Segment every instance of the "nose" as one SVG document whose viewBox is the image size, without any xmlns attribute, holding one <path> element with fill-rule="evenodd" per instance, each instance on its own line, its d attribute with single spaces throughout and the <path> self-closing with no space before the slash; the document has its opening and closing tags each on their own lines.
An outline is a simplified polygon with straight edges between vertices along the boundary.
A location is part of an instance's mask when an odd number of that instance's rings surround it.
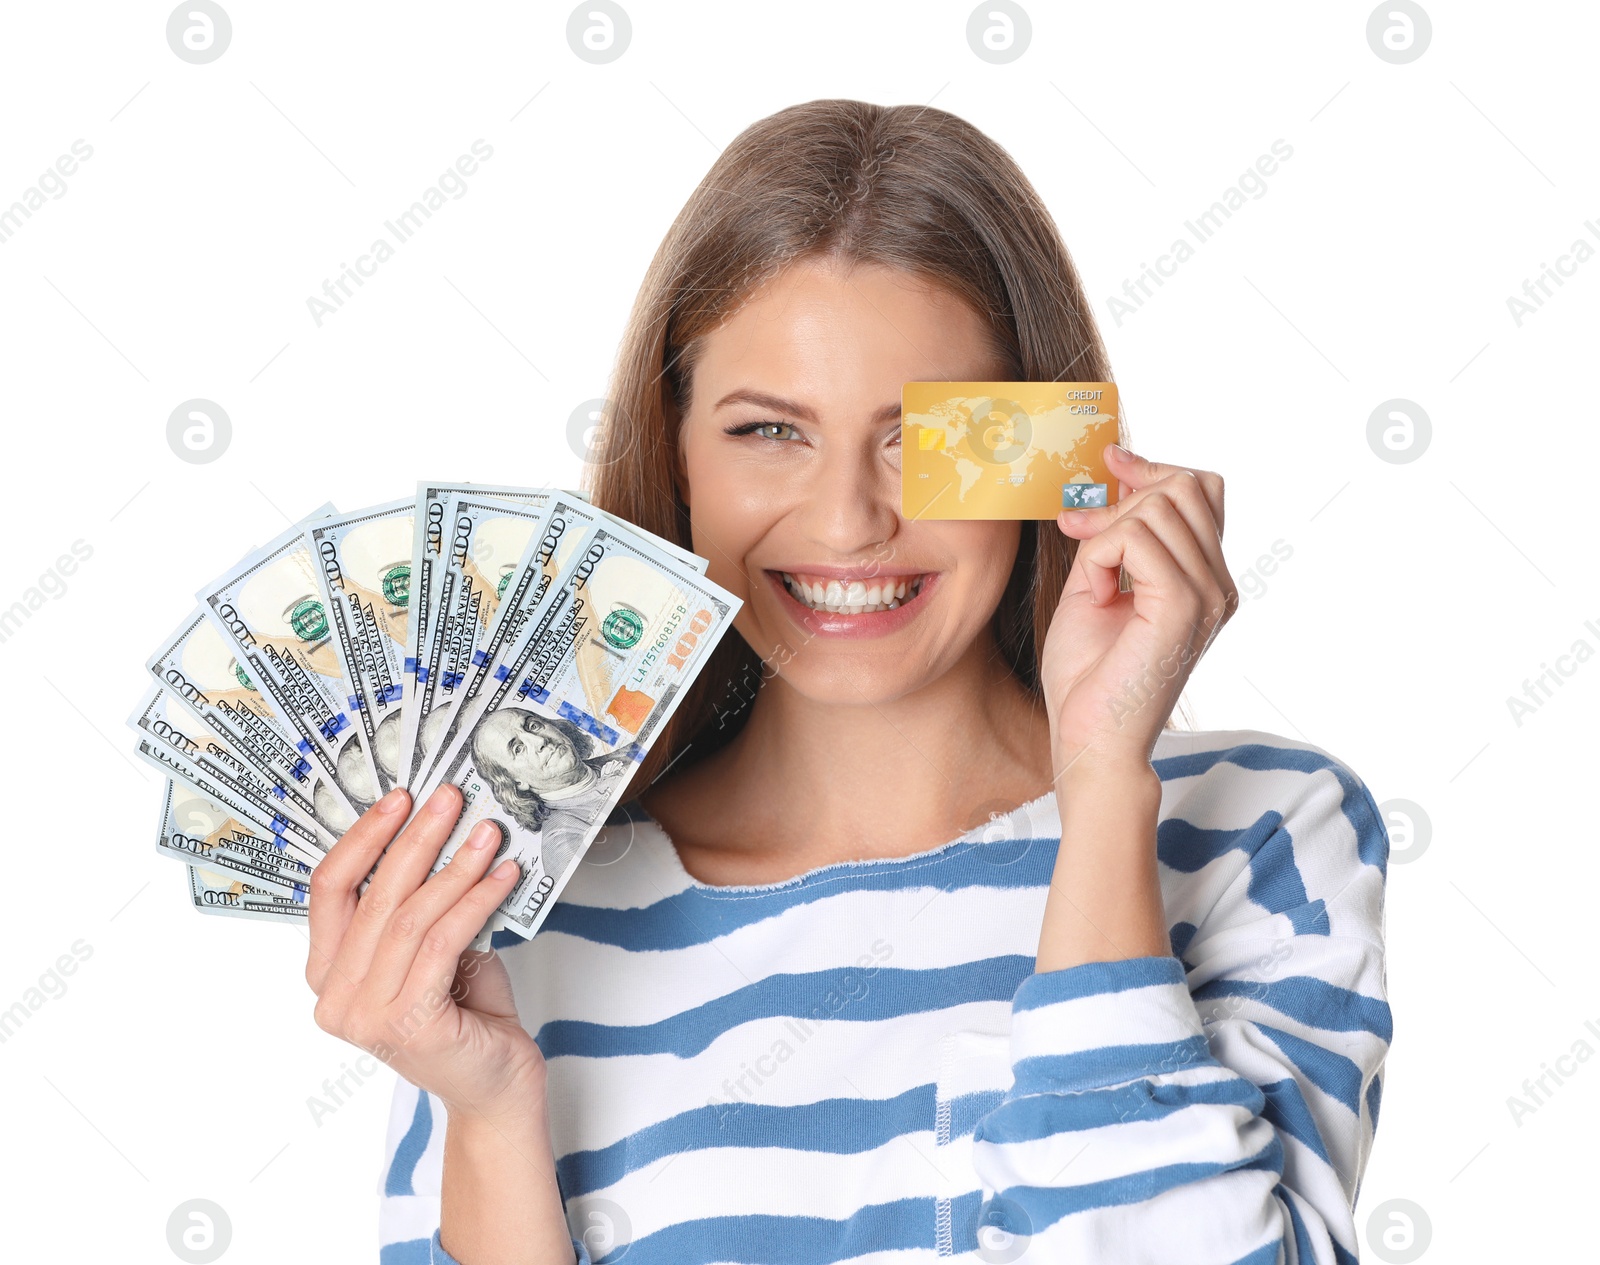
<svg viewBox="0 0 1600 1265">
<path fill-rule="evenodd" d="M 802 529 L 818 551 L 815 561 L 859 561 L 873 554 L 883 542 L 892 541 L 901 526 L 900 467 L 886 456 L 886 450 L 877 439 L 863 444 L 830 444 L 812 467 L 803 492 Z"/>
</svg>

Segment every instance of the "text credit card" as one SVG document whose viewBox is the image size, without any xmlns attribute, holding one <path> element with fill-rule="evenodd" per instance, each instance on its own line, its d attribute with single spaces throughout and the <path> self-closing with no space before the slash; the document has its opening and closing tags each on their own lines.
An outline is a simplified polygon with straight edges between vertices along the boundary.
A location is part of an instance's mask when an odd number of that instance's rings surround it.
<svg viewBox="0 0 1600 1265">
<path fill-rule="evenodd" d="M 1062 509 L 1101 507 L 1117 501 L 1117 482 L 1103 462 L 1103 446 L 1118 440 L 1118 400 L 1116 384 L 1100 382 L 941 382 L 905 382 L 902 400 L 902 513 L 907 519 L 946 520 L 1054 519 Z"/>
</svg>

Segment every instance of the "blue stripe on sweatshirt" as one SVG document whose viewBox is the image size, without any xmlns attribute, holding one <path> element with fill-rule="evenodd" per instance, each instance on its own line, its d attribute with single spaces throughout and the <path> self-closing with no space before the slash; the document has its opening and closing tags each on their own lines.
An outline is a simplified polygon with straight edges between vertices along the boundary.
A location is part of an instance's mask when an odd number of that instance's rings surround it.
<svg viewBox="0 0 1600 1265">
<path fill-rule="evenodd" d="M 1274 980 L 1214 980 L 1194 990 L 1193 995 L 1199 1001 L 1223 997 L 1248 997 L 1301 1022 L 1332 1031 L 1366 1031 L 1387 1042 L 1392 1039 L 1392 1019 L 1389 1004 L 1311 976 L 1297 975 Z"/>
<path fill-rule="evenodd" d="M 429 1096 L 424 1094 L 418 1096 L 415 1112 L 410 1127 L 400 1140 L 389 1165 L 385 1182 L 385 1195 L 414 1195 L 413 1177 L 416 1166 L 430 1139 L 432 1131 L 432 1116 Z"/>
<path fill-rule="evenodd" d="M 1291 770 L 1306 773 L 1327 772 L 1335 778 L 1343 791 L 1340 811 L 1357 833 L 1361 862 L 1377 867 L 1386 874 L 1389 842 L 1377 807 L 1365 785 L 1340 763 L 1318 752 L 1251 743 L 1219 750 L 1151 760 L 1152 766 L 1162 780 L 1200 775 L 1223 761 L 1253 770 Z"/>
<path fill-rule="evenodd" d="M 1151 763 L 1164 787 L 1153 845 L 1168 905 L 1167 954 L 1036 971 L 1040 922 L 1056 873 L 1059 838 L 1035 836 L 1056 814 L 1050 797 L 1012 815 L 1013 840 L 962 840 L 899 859 L 832 864 L 779 883 L 718 889 L 688 880 L 662 830 L 635 803 L 613 815 L 612 825 L 634 822 L 627 847 L 600 848 L 606 863 L 580 866 L 534 940 L 496 935 L 522 1014 L 547 1059 L 549 1121 L 560 1196 L 582 1265 L 723 1262 L 829 1265 L 874 1252 L 899 1252 L 906 1265 L 969 1255 L 1011 1228 L 1040 1241 L 1025 1259 L 1099 1259 L 1111 1242 L 1130 1259 L 1187 1260 L 1202 1215 L 1209 1260 L 1244 1265 L 1355 1265 L 1356 1225 L 1339 1192 L 1357 1192 L 1376 1126 L 1392 1017 L 1384 992 L 1382 910 L 1389 842 L 1371 794 L 1349 769 L 1325 753 L 1254 731 L 1161 735 Z M 437 1211 L 442 1169 L 443 1104 L 402 1084 L 386 1148 L 381 1243 L 389 1265 L 429 1261 L 426 1218 Z M 962 928 L 953 938 L 938 902 L 959 891 Z M 984 893 L 994 893 L 995 916 L 981 915 Z"/>
<path fill-rule="evenodd" d="M 839 1019 L 862 1023 L 913 1014 L 974 1001 L 1009 1001 L 1032 970 L 1033 962 L 1018 955 L 921 970 L 880 967 L 873 977 L 873 987 L 862 990 L 862 972 L 853 966 L 793 974 L 775 974 L 662 1020 L 638 1025 L 616 1025 L 577 1020 L 552 1020 L 542 1024 L 535 1037 L 546 1059 L 570 1056 L 605 1058 L 668 1052 L 681 1058 L 699 1054 L 730 1029 L 755 1020 L 778 1017 Z M 849 1006 L 830 1005 L 829 997 L 850 996 Z"/>
<path fill-rule="evenodd" d="M 1024 841 L 956 843 L 932 859 L 908 859 L 839 866 L 830 879 L 779 889 L 751 900 L 742 892 L 690 887 L 640 908 L 607 909 L 572 900 L 558 901 L 540 931 L 560 932 L 597 943 L 623 946 L 633 951 L 664 951 L 701 945 L 804 906 L 826 901 L 844 891 L 884 893 L 940 888 L 946 892 L 974 888 L 1002 891 L 1036 889 L 1049 881 L 1060 839 L 1034 839 L 1020 856 L 1012 850 Z M 1005 864 L 989 859 L 997 848 L 1005 849 Z"/>
</svg>

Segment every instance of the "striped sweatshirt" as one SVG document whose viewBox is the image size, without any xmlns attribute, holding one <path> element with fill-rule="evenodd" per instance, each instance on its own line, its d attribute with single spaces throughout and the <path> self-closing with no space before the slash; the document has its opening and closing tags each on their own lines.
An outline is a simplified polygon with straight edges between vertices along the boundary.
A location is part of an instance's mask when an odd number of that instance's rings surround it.
<svg viewBox="0 0 1600 1265">
<path fill-rule="evenodd" d="M 521 1016 L 547 1059 L 549 1115 L 559 1185 L 578 1265 L 708 1265 L 719 1262 L 922 1262 L 960 1254 L 988 1262 L 1196 1265 L 1331 1265 L 1358 1260 L 1353 1210 L 1376 1125 L 1391 1031 L 1382 930 L 1389 839 L 1371 794 L 1349 768 L 1319 747 L 1255 731 L 1162 731 L 1151 760 L 1163 786 L 1156 843 L 1171 954 L 1034 971 L 1044 906 L 1060 842 L 1060 816 L 1051 793 L 939 847 L 903 857 L 834 863 L 773 884 L 709 886 L 688 875 L 663 829 L 634 804 L 617 809 L 532 940 L 501 936 Z M 398 1082 L 379 1187 L 383 1265 L 454 1262 L 438 1239 L 445 1114 L 440 1099 Z"/>
</svg>

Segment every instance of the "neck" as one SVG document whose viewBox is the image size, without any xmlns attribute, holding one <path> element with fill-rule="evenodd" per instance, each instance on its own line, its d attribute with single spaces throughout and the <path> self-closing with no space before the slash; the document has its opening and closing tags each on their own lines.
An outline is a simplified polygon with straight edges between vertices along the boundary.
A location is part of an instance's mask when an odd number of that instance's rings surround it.
<svg viewBox="0 0 1600 1265">
<path fill-rule="evenodd" d="M 996 811 L 1032 800 L 1051 789 L 1048 725 L 1044 710 L 1005 666 L 991 637 L 983 636 L 950 671 L 909 695 L 886 701 L 818 701 L 801 695 L 778 673 L 758 693 L 743 731 L 719 754 L 718 782 L 732 798 L 728 818 L 743 823 L 740 833 L 754 852 L 788 852 L 800 861 L 903 855 L 949 842 Z"/>
</svg>

